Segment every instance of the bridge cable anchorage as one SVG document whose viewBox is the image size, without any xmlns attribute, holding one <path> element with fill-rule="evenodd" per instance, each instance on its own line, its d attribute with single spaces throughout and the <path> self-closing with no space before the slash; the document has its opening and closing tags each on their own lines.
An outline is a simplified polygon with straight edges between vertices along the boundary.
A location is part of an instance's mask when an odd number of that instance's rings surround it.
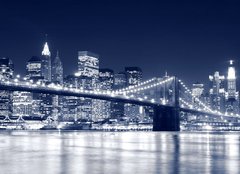
<svg viewBox="0 0 240 174">
<path fill-rule="evenodd" d="M 213 113 L 218 115 L 229 116 L 234 116 L 232 112 L 230 115 L 225 113 L 219 112 L 221 111 L 211 109 L 211 108 L 204 103 L 195 96 L 194 96 L 189 88 L 185 85 L 183 81 L 179 79 L 180 80 L 178 80 L 180 84 L 185 90 L 184 92 L 190 94 L 192 98 L 196 100 L 199 104 L 203 106 L 203 108 L 207 110 L 208 112 Z M 191 104 L 185 101 L 184 99 L 180 98 L 179 100 L 182 102 L 191 109 L 193 109 L 193 104 Z M 239 116 L 239 114 L 235 115 L 238 116 Z M 203 109 L 199 109 L 197 110 L 201 110 Z"/>
</svg>

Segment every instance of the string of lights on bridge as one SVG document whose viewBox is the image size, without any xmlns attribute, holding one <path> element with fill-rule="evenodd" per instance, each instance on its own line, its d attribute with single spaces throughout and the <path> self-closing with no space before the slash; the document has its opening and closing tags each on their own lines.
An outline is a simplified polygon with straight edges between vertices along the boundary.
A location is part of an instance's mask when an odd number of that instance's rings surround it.
<svg viewBox="0 0 240 174">
<path fill-rule="evenodd" d="M 88 90 L 81 88 L 83 87 L 78 88 L 74 87 L 71 85 L 68 87 L 57 84 L 51 83 L 47 85 L 43 82 L 38 81 L 36 83 L 32 80 L 28 80 L 25 76 L 21 81 L 20 75 L 17 75 L 13 80 L 13 81 L 8 80 L 8 81 L 1 79 L 1 83 L 5 83 L 8 85 L 17 85 L 15 86 L 22 85 L 28 88 L 36 88 L 58 90 L 62 90 L 72 92 L 88 94 L 99 95 L 103 95 L 113 97 L 118 97 L 122 98 L 123 97 L 127 99 L 134 99 L 140 101 L 148 101 L 152 103 L 156 103 L 155 99 L 154 98 L 148 99 L 148 97 L 135 97 L 137 96 L 133 93 L 136 93 L 163 85 L 175 79 L 173 78 L 175 77 L 170 77 L 163 80 L 161 78 L 161 80 L 157 78 L 153 78 L 136 85 L 114 91 L 108 90 L 102 90 L 98 89 L 94 90 Z M 232 113 L 221 113 L 220 111 L 214 110 L 212 109 L 195 96 L 193 94 L 191 91 L 185 84 L 182 80 L 178 80 L 180 85 L 184 88 L 184 92 L 190 94 L 192 98 L 193 99 L 199 103 L 203 108 L 194 108 L 192 104 L 187 102 L 187 101 L 180 97 L 179 99 L 186 107 L 200 111 L 207 111 L 214 114 L 229 116 L 234 116 L 234 114 Z M 165 102 L 160 103 L 166 105 L 167 103 Z M 153 82 L 157 80 L 159 80 L 157 82 L 153 83 Z M 237 117 L 240 114 L 236 114 Z"/>
<path fill-rule="evenodd" d="M 185 92 L 191 95 L 191 97 L 201 105 L 203 106 L 203 109 L 199 108 L 196 109 L 200 111 L 203 110 L 203 112 L 206 108 L 207 111 L 212 113 L 215 114 L 226 116 L 237 116 L 239 117 L 240 115 L 239 114 L 235 114 L 235 115 L 232 113 L 223 113 L 219 111 L 215 110 L 212 109 L 202 102 L 200 99 L 193 95 L 193 93 L 191 91 L 185 84 L 182 80 L 178 80 L 180 84 L 185 90 Z M 182 98 L 180 96 L 179 100 L 185 104 L 188 108 L 193 109 L 194 109 L 192 104 L 191 104 L 187 102 Z"/>
<path fill-rule="evenodd" d="M 167 83 L 173 80 L 174 78 L 175 77 L 172 77 L 168 78 L 164 80 L 151 84 L 154 80 L 157 80 L 157 78 L 153 78 L 151 79 L 134 86 L 132 86 L 122 89 L 116 91 L 117 94 L 122 94 L 135 93 L 146 90 L 162 85 Z"/>
</svg>

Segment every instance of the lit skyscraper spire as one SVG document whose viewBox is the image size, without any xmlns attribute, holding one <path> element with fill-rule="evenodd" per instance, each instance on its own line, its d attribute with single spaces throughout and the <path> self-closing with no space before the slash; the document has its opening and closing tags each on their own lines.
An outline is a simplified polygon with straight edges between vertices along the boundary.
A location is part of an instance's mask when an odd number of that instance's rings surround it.
<svg viewBox="0 0 240 174">
<path fill-rule="evenodd" d="M 45 81 L 49 81 L 50 83 L 51 79 L 51 54 L 49 50 L 49 45 L 48 47 L 47 39 L 46 41 L 43 48 L 42 55 L 42 76 L 43 76 Z M 47 38 L 47 35 L 46 36 Z"/>
<path fill-rule="evenodd" d="M 227 78 L 231 80 L 237 79 L 236 78 L 235 68 L 233 66 L 233 60 L 231 60 L 229 61 L 230 65 L 228 68 L 228 77 Z"/>
<path fill-rule="evenodd" d="M 51 54 L 49 50 L 48 44 L 49 43 L 45 42 L 44 47 L 42 53 L 42 55 L 47 56 L 49 56 L 50 58 Z"/>
<path fill-rule="evenodd" d="M 228 68 L 227 85 L 227 91 L 226 100 L 227 98 L 226 105 L 226 112 L 239 113 L 239 101 L 238 92 L 236 90 L 236 74 L 235 67 L 233 65 L 233 60 L 230 60 L 229 63 L 230 64 Z"/>
<path fill-rule="evenodd" d="M 42 55 L 45 56 L 49 56 L 50 57 L 51 56 L 51 52 L 49 51 L 49 47 L 47 41 L 47 34 L 45 35 L 46 39 L 45 37 L 46 40 L 43 48 Z"/>
<path fill-rule="evenodd" d="M 236 76 L 235 67 L 233 65 L 233 60 L 231 60 L 229 61 L 230 65 L 228 68 L 228 73 L 227 77 L 228 83 L 227 81 L 228 87 L 227 85 L 228 89 L 228 99 L 233 98 L 231 99 L 235 99 L 236 97 Z"/>
</svg>

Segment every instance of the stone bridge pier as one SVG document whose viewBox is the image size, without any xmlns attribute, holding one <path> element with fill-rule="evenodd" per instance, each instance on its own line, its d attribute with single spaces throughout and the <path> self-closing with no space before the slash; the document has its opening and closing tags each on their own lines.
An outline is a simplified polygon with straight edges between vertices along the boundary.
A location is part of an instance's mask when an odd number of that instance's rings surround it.
<svg viewBox="0 0 240 174">
<path fill-rule="evenodd" d="M 180 131 L 180 115 L 179 108 L 171 107 L 155 106 L 154 109 L 153 126 L 153 131 Z"/>
</svg>

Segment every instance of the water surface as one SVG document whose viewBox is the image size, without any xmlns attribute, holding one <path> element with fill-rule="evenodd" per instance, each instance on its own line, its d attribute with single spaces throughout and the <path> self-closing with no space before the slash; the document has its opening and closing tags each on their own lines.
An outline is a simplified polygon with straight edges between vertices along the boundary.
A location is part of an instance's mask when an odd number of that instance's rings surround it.
<svg viewBox="0 0 240 174">
<path fill-rule="evenodd" d="M 240 173 L 240 133 L 212 133 L 162 132 L 73 132 L 43 131 L 0 131 L 0 173 L 5 174 L 25 174 L 29 173 L 40 174 L 67 174 L 102 173 L 119 174 L 130 173 L 134 174 L 145 173 L 161 173 L 165 174 L 172 173 L 186 173 L 190 174 L 205 173 L 226 173 L 235 174 Z"/>
</svg>

